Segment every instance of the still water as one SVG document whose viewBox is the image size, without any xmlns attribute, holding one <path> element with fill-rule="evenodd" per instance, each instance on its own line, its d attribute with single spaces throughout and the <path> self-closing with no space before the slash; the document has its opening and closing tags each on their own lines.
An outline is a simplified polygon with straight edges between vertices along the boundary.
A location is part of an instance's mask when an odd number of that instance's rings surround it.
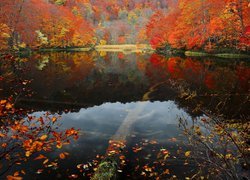
<svg viewBox="0 0 250 180">
<path fill-rule="evenodd" d="M 236 59 L 218 59 L 206 57 L 199 58 L 181 57 L 165 57 L 155 54 L 135 54 L 86 52 L 71 53 L 59 52 L 53 53 L 34 54 L 28 57 L 20 57 L 18 64 L 1 66 L 2 76 L 7 76 L 6 80 L 1 81 L 1 98 L 8 97 L 14 92 L 18 95 L 16 101 L 17 107 L 30 110 L 32 115 L 41 116 L 47 111 L 60 116 L 60 129 L 73 128 L 80 129 L 80 137 L 76 142 L 47 154 L 50 159 L 56 159 L 59 152 L 66 152 L 70 154 L 66 160 L 59 160 L 59 168 L 43 168 L 40 162 L 30 161 L 20 167 L 16 167 L 12 171 L 25 168 L 27 178 L 32 177 L 36 179 L 53 178 L 66 179 L 76 174 L 80 178 L 88 179 L 89 173 L 88 169 L 81 173 L 76 168 L 78 164 L 92 163 L 96 159 L 104 155 L 113 136 L 121 132 L 126 133 L 126 147 L 124 153 L 126 157 L 126 165 L 120 172 L 120 179 L 144 179 L 144 172 L 149 174 L 152 172 L 145 172 L 145 166 L 151 167 L 152 171 L 162 175 L 162 177 L 169 178 L 175 175 L 181 179 L 195 173 L 195 165 L 191 161 L 187 166 L 184 156 L 176 154 L 178 150 L 186 150 L 183 144 L 185 140 L 178 126 L 180 117 L 189 120 L 205 116 L 204 113 L 194 111 L 197 105 L 201 106 L 204 110 L 221 115 L 229 119 L 237 119 L 249 117 L 248 109 L 249 105 L 250 73 L 249 61 Z M 166 149 L 171 154 L 167 162 L 163 162 L 160 153 Z M 20 87 L 26 90 L 20 93 Z M 36 171 L 42 168 L 42 174 Z M 165 172 L 169 168 L 170 174 Z M 153 173 L 151 178 L 156 178 Z M 125 129 L 119 131 L 121 127 Z"/>
</svg>

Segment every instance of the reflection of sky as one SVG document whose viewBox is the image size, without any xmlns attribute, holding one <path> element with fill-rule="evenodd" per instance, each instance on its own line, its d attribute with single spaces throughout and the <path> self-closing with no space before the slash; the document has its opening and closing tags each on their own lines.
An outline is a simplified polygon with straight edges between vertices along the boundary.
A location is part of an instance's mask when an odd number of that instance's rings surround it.
<svg viewBox="0 0 250 180">
<path fill-rule="evenodd" d="M 114 134 L 128 114 L 136 109 L 137 106 L 144 104 L 143 108 L 136 119 L 135 125 L 141 129 L 148 129 L 147 125 L 151 127 L 155 130 L 162 128 L 163 126 L 174 125 L 178 125 L 178 117 L 184 117 L 190 119 L 189 115 L 183 110 L 178 108 L 174 101 L 170 101 L 162 102 L 157 101 L 155 102 L 135 102 L 123 104 L 118 102 L 116 103 L 105 103 L 99 106 L 95 106 L 90 108 L 82 109 L 78 112 L 64 113 L 61 120 L 63 127 L 71 127 L 80 128 L 83 132 L 86 131 L 86 132 L 108 134 L 111 136 Z M 39 115 L 42 113 L 35 113 L 35 115 Z"/>
<path fill-rule="evenodd" d="M 147 101 L 145 102 L 134 102 L 123 104 L 119 102 L 113 103 L 105 103 L 99 106 L 95 106 L 87 109 L 82 109 L 78 112 L 63 113 L 60 120 L 63 129 L 73 127 L 81 130 L 82 134 L 78 140 L 69 146 L 65 146 L 62 150 L 70 153 L 73 161 L 79 160 L 86 161 L 91 157 L 93 158 L 98 153 L 105 153 L 108 144 L 108 140 L 115 134 L 125 119 L 129 123 L 128 117 L 132 117 L 133 121 L 130 134 L 128 135 L 136 134 L 139 139 L 143 138 L 156 140 L 159 142 L 166 142 L 167 139 L 178 136 L 180 132 L 178 128 L 178 117 L 184 117 L 190 120 L 190 116 L 182 109 L 178 108 L 174 101 L 167 101 L 163 102 L 157 101 L 153 102 Z M 44 112 L 37 112 L 32 115 L 41 116 Z M 133 113 L 139 109 L 140 109 L 139 113 Z M 136 114 L 136 117 L 132 116 L 128 114 Z"/>
<path fill-rule="evenodd" d="M 178 128 L 178 117 L 184 117 L 190 120 L 190 116 L 182 109 L 178 108 L 174 101 L 167 101 L 163 102 L 157 101 L 153 102 L 148 101 L 144 102 L 134 102 L 123 104 L 119 102 L 113 103 L 105 103 L 99 106 L 95 106 L 87 109 L 82 109 L 78 112 L 63 113 L 60 121 L 62 124 L 62 128 L 69 128 L 73 127 L 77 129 L 81 129 L 83 132 L 77 142 L 72 141 L 70 145 L 65 146 L 61 149 L 57 149 L 46 156 L 53 159 L 57 157 L 60 152 L 67 152 L 71 155 L 67 159 L 63 161 L 63 165 L 60 166 L 60 172 L 66 172 L 66 169 L 74 169 L 77 164 L 89 162 L 95 158 L 98 153 L 102 155 L 106 152 L 110 138 L 116 133 L 122 123 L 130 121 L 129 117 L 134 119 L 130 133 L 127 139 L 128 144 L 142 142 L 142 139 L 155 140 L 160 144 L 156 147 L 164 147 L 175 152 L 177 147 L 169 139 L 178 136 L 180 132 Z M 41 116 L 44 112 L 37 112 L 32 115 Z M 29 167 L 37 167 L 34 165 L 29 165 Z M 147 153 L 151 149 L 145 150 Z M 129 136 L 133 134 L 133 137 Z M 131 116 L 132 114 L 136 116 Z"/>
</svg>

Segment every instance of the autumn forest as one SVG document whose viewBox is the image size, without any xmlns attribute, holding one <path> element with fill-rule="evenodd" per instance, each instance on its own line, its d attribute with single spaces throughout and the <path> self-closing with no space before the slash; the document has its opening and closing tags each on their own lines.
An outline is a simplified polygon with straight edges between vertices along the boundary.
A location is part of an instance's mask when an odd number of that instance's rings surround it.
<svg viewBox="0 0 250 180">
<path fill-rule="evenodd" d="M 239 180 L 250 179 L 250 4 L 250 0 L 0 0 L 0 179 L 14 180 L 31 179 L 86 179 L 97 180 L 150 179 L 163 180 L 168 179 L 203 180 L 218 179 Z"/>
<path fill-rule="evenodd" d="M 186 0 L 154 0 L 150 1 L 146 0 L 136 0 L 132 1 L 124 0 L 101 1 L 95 0 L 43 0 L 39 1 L 33 0 L 18 0 L 8 1 L 2 0 L 0 6 L 1 50 L 12 48 L 17 49 L 28 48 L 35 49 L 39 48 L 70 47 L 86 47 L 93 46 L 97 44 L 140 44 L 149 43 L 155 48 L 166 46 L 177 49 L 213 51 L 218 51 L 219 48 L 225 51 L 248 51 L 250 40 L 250 9 L 248 0 L 221 0 L 223 1 L 211 0 L 207 1 L 199 0 L 192 1 Z"/>
</svg>

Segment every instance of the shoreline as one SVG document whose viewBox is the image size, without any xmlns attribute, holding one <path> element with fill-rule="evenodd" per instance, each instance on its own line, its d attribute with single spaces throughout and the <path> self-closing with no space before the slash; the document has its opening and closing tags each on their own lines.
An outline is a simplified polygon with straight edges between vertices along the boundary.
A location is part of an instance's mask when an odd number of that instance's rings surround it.
<svg viewBox="0 0 250 180">
<path fill-rule="evenodd" d="M 250 55 L 249 54 L 237 53 L 210 53 L 195 51 L 186 51 L 184 52 L 185 56 L 190 57 L 212 57 L 227 58 L 250 58 Z"/>
<path fill-rule="evenodd" d="M 170 56 L 177 55 L 184 55 L 188 57 L 214 57 L 231 59 L 236 58 L 242 58 L 246 59 L 249 58 L 250 60 L 250 54 L 240 53 L 210 53 L 199 51 L 192 51 L 176 50 L 176 52 L 171 50 L 167 50 L 157 51 L 157 49 L 153 49 L 149 44 L 123 44 L 119 45 L 98 45 L 91 47 L 79 47 L 69 48 L 71 47 L 65 48 L 52 48 L 30 49 L 24 49 L 17 51 L 0 51 L 0 55 L 5 54 L 17 54 L 21 55 L 26 54 L 30 54 L 34 52 L 39 52 L 43 53 L 50 52 L 88 52 L 92 51 L 103 52 L 121 52 L 125 54 L 134 53 L 156 53 L 161 54 L 165 56 L 172 55 Z"/>
</svg>

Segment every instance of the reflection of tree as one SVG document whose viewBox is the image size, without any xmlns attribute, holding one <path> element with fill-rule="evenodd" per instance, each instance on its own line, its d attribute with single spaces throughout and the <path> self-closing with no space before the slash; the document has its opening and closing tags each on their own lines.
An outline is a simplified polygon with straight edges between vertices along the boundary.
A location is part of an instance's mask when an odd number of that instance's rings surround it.
<svg viewBox="0 0 250 180">
<path fill-rule="evenodd" d="M 34 56 L 30 57 L 30 61 L 26 63 L 30 67 L 30 72 L 23 75 L 28 79 L 34 79 L 31 85 L 35 92 L 43 93 L 41 95 L 48 98 L 52 95 L 56 93 L 61 92 L 70 87 L 74 86 L 87 77 L 93 67 L 94 67 L 93 62 L 93 54 L 87 53 L 69 53 L 62 52 L 58 53 L 54 53 L 38 54 Z M 37 66 L 36 63 L 40 61 L 37 60 L 44 58 L 45 55 L 49 60 L 43 68 L 42 70 L 33 68 Z M 47 87 L 41 92 L 40 89 L 45 85 Z"/>
<path fill-rule="evenodd" d="M 25 79 L 33 79 L 29 86 L 35 94 L 31 99 L 20 98 L 23 106 L 27 101 L 38 104 L 47 103 L 47 107 L 51 104 L 57 104 L 69 108 L 70 104 L 73 106 L 77 105 L 82 106 L 98 104 L 108 101 L 119 101 L 122 99 L 123 102 L 141 100 L 145 90 L 146 86 L 148 86 L 144 73 L 147 62 L 144 56 L 138 55 L 137 54 L 123 55 L 121 60 L 121 53 L 107 53 L 105 57 L 97 56 L 96 52 L 89 53 L 81 52 L 76 53 L 56 52 L 51 53 L 33 54 L 23 66 L 30 70 L 24 72 L 19 76 Z M 137 67 L 139 63 L 141 67 Z"/>
<path fill-rule="evenodd" d="M 168 75 L 174 79 L 182 79 L 191 83 L 192 84 L 196 84 L 208 90 L 219 91 L 227 91 L 234 88 L 238 81 L 242 82 L 236 87 L 240 91 L 244 91 L 244 87 L 246 87 L 248 83 L 248 79 L 250 78 L 249 72 L 248 74 L 249 68 L 244 65 L 236 65 L 236 69 L 231 68 L 231 63 L 227 66 L 221 66 L 217 63 L 213 61 L 209 60 L 201 61 L 189 58 L 172 57 L 167 59 L 158 55 L 152 55 L 150 60 L 153 66 L 158 67 L 156 68 L 161 68 L 164 74 Z M 239 76 L 241 70 L 245 75 L 243 76 Z"/>
<path fill-rule="evenodd" d="M 21 76 L 26 72 L 27 72 L 27 68 L 23 65 L 26 60 L 25 58 L 21 60 L 18 58 L 11 55 L 4 55 L 0 57 L 0 93 L 1 97 L 6 97 L 23 95 L 24 96 L 29 96 L 30 93 L 26 85 L 30 81 Z"/>
<path fill-rule="evenodd" d="M 219 111 L 223 114 L 229 114 L 232 116 L 237 116 L 248 113 L 247 112 L 248 86 L 248 80 L 250 76 L 248 72 L 249 68 L 243 63 L 240 65 L 232 63 L 228 63 L 224 65 L 211 60 L 199 60 L 188 58 L 173 57 L 169 58 L 162 57 L 158 55 L 152 55 L 150 61 L 152 66 L 148 66 L 146 71 L 147 75 L 152 82 L 163 81 L 170 78 L 168 84 L 174 84 L 175 88 L 179 89 L 183 97 L 190 99 L 195 98 L 197 103 L 214 111 Z M 192 101 L 188 102 L 182 102 L 188 106 L 193 105 Z"/>
</svg>

